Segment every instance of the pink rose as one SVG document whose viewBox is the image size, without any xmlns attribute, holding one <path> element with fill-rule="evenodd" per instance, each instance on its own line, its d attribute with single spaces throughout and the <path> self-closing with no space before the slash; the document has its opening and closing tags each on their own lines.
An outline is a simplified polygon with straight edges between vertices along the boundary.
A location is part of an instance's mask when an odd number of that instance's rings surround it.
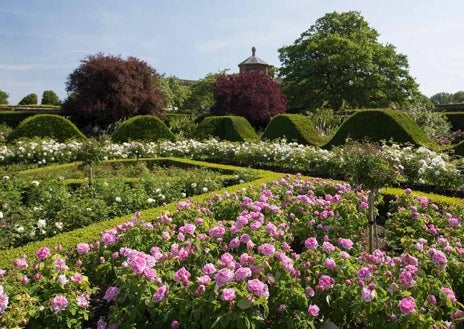
<svg viewBox="0 0 464 329">
<path fill-rule="evenodd" d="M 41 247 L 36 253 L 36 255 L 39 260 L 43 260 L 47 258 L 50 254 L 50 249 L 46 247 Z"/>
<path fill-rule="evenodd" d="M 235 291 L 234 289 L 230 288 L 225 288 L 222 293 L 221 295 L 221 299 L 225 301 L 231 301 L 235 299 L 236 298 Z"/>
<path fill-rule="evenodd" d="M 413 313 L 415 310 L 415 301 L 413 297 L 409 296 L 400 300 L 398 304 L 399 309 L 403 314 L 407 315 Z"/>
<path fill-rule="evenodd" d="M 310 315 L 314 317 L 318 317 L 319 315 L 320 308 L 316 305 L 311 304 L 311 306 L 310 304 L 307 310 Z"/>
</svg>

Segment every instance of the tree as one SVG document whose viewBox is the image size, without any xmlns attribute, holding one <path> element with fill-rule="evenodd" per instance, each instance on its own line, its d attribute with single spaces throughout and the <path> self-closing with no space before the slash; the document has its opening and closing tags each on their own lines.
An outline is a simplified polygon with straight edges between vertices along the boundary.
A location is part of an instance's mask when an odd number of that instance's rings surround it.
<svg viewBox="0 0 464 329">
<path fill-rule="evenodd" d="M 59 98 L 55 92 L 51 90 L 47 90 L 43 92 L 41 102 L 42 105 L 52 105 L 57 106 L 61 105 L 61 102 Z"/>
<path fill-rule="evenodd" d="M 8 105 L 8 100 L 9 94 L 1 90 L 0 91 L 0 104 L 3 105 Z"/>
<path fill-rule="evenodd" d="M 119 57 L 99 54 L 87 56 L 82 62 L 80 66 L 69 75 L 66 84 L 66 89 L 70 95 L 63 104 L 63 111 L 80 127 L 90 126 L 104 128 L 120 120 L 124 120 L 135 115 L 149 114 L 161 116 L 164 107 L 163 96 L 160 89 L 159 74 L 145 62 L 133 57 L 129 57 L 125 60 Z"/>
<path fill-rule="evenodd" d="M 33 93 L 31 93 L 23 98 L 18 104 L 19 105 L 37 105 L 38 103 L 38 98 L 37 94 Z"/>
<path fill-rule="evenodd" d="M 377 31 L 369 26 L 359 12 L 350 11 L 342 13 L 329 13 L 319 19 L 290 46 L 285 46 L 279 49 L 279 57 L 282 64 L 279 75 L 283 80 L 283 92 L 287 95 L 289 112 L 300 112 L 320 108 L 324 105 L 335 110 L 346 108 L 387 107 L 392 104 L 405 105 L 414 100 L 418 92 L 418 86 L 414 79 L 409 75 L 407 57 L 401 54 L 397 54 L 394 46 L 389 44 L 383 45 L 376 41 L 379 35 Z"/>
<path fill-rule="evenodd" d="M 183 106 L 185 110 L 188 110 L 194 114 L 203 116 L 209 114 L 210 110 L 215 103 L 214 96 L 214 86 L 218 78 L 226 74 L 226 69 L 217 73 L 211 73 L 207 74 L 204 78 L 197 81 L 192 84 L 190 88 L 190 95 L 185 101 Z"/>
<path fill-rule="evenodd" d="M 185 102 L 190 96 L 191 92 L 188 84 L 184 83 L 176 77 L 172 76 L 166 77 L 163 74 L 160 78 L 160 85 L 161 91 L 164 97 L 165 105 L 166 109 L 176 111 L 182 110 Z"/>
<path fill-rule="evenodd" d="M 438 104 L 448 104 L 453 102 L 453 94 L 444 92 L 440 92 L 430 97 L 430 99 L 435 105 Z"/>
<path fill-rule="evenodd" d="M 464 103 L 464 91 L 459 91 L 454 94 L 453 94 L 452 98 L 452 102 L 455 103 Z"/>
<path fill-rule="evenodd" d="M 279 84 L 274 81 L 274 79 L 261 72 L 251 71 L 245 73 L 230 75 L 226 75 L 219 77 L 214 87 L 214 96 L 216 102 L 212 110 L 212 114 L 223 115 L 236 115 L 245 117 L 254 127 L 259 128 L 265 127 L 273 116 L 286 112 L 285 103 L 285 97 L 281 92 Z"/>
</svg>

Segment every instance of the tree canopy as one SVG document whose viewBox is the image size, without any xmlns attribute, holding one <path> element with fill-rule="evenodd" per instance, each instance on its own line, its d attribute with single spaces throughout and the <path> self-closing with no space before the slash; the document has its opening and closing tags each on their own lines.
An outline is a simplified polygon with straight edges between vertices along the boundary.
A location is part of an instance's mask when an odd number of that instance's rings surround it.
<svg viewBox="0 0 464 329">
<path fill-rule="evenodd" d="M 183 83 L 181 80 L 174 76 L 168 76 L 162 75 L 160 78 L 160 85 L 161 91 L 164 97 L 165 106 L 167 110 L 175 111 L 179 111 L 183 109 L 184 102 L 189 98 L 191 93 L 190 88 L 187 84 Z"/>
<path fill-rule="evenodd" d="M 0 104 L 3 105 L 8 105 L 8 102 L 9 94 L 1 90 L 0 91 Z"/>
<path fill-rule="evenodd" d="M 22 98 L 18 104 L 19 105 L 37 105 L 38 103 L 38 98 L 37 94 L 33 93 L 31 93 Z"/>
<path fill-rule="evenodd" d="M 193 83 L 190 87 L 190 94 L 184 103 L 183 106 L 184 109 L 193 113 L 197 115 L 205 115 L 209 114 L 211 109 L 215 103 L 214 94 L 214 86 L 218 78 L 225 75 L 226 69 L 217 73 L 208 73 L 204 78 L 197 81 Z"/>
<path fill-rule="evenodd" d="M 81 65 L 70 74 L 66 83 L 66 89 L 70 95 L 63 105 L 63 110 L 65 114 L 70 116 L 71 120 L 81 127 L 88 125 L 104 128 L 117 121 L 126 119 L 132 116 L 146 114 L 161 115 L 164 105 L 162 93 L 160 89 L 159 76 L 154 68 L 150 67 L 147 63 L 134 57 L 123 59 L 119 56 L 104 55 L 99 53 L 87 57 L 81 61 Z"/>
<path fill-rule="evenodd" d="M 265 127 L 273 116 L 286 112 L 285 101 L 285 96 L 280 92 L 280 87 L 272 78 L 261 72 L 254 71 L 250 71 L 244 73 L 220 76 L 214 86 L 214 96 L 216 102 L 212 110 L 212 114 L 223 115 L 235 115 L 244 117 L 254 126 L 259 128 Z"/>
<path fill-rule="evenodd" d="M 393 104 L 401 106 L 415 100 L 419 93 L 417 82 L 409 75 L 407 57 L 396 52 L 396 48 L 390 44 L 384 45 L 378 42 L 378 32 L 372 28 L 356 10 L 342 13 L 329 13 L 319 19 L 292 44 L 279 49 L 279 57 L 282 64 L 278 74 L 283 80 L 283 91 L 288 101 L 287 105 L 290 112 L 300 112 L 320 108 L 324 105 L 335 110 L 346 108 L 388 107 Z"/>
<path fill-rule="evenodd" d="M 45 90 L 42 95 L 41 104 L 44 105 L 52 105 L 57 106 L 61 104 L 61 102 L 59 98 L 55 92 L 51 90 Z"/>
</svg>

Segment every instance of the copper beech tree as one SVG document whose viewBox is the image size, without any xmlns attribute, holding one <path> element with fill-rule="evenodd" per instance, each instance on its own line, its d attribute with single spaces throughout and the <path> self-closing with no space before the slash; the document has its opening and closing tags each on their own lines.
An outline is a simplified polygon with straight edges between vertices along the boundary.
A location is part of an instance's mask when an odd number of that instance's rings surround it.
<svg viewBox="0 0 464 329">
<path fill-rule="evenodd" d="M 159 74 L 145 62 L 133 57 L 125 59 L 118 56 L 99 54 L 89 56 L 82 60 L 81 65 L 70 74 L 66 83 L 66 89 L 70 96 L 66 100 L 63 105 L 63 111 L 80 127 L 87 126 L 105 128 L 117 121 L 126 119 L 136 115 L 150 114 L 160 116 L 164 107 L 163 96 L 160 89 Z"/>
<path fill-rule="evenodd" d="M 216 102 L 211 113 L 218 115 L 235 115 L 245 117 L 254 127 L 261 128 L 265 127 L 272 117 L 286 112 L 285 97 L 280 90 L 280 85 L 271 77 L 261 72 L 254 71 L 250 71 L 244 73 L 220 76 L 214 86 L 214 96 Z"/>
</svg>

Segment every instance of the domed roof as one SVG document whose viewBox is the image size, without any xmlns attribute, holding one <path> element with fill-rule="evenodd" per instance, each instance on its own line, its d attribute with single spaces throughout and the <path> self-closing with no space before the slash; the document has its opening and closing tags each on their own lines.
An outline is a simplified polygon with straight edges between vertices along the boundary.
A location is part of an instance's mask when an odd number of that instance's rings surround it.
<svg viewBox="0 0 464 329">
<path fill-rule="evenodd" d="M 256 47 L 252 47 L 252 56 L 249 57 L 238 65 L 239 67 L 243 65 L 254 64 L 259 64 L 263 65 L 270 66 L 269 64 L 260 58 L 255 55 L 256 51 Z"/>
</svg>

